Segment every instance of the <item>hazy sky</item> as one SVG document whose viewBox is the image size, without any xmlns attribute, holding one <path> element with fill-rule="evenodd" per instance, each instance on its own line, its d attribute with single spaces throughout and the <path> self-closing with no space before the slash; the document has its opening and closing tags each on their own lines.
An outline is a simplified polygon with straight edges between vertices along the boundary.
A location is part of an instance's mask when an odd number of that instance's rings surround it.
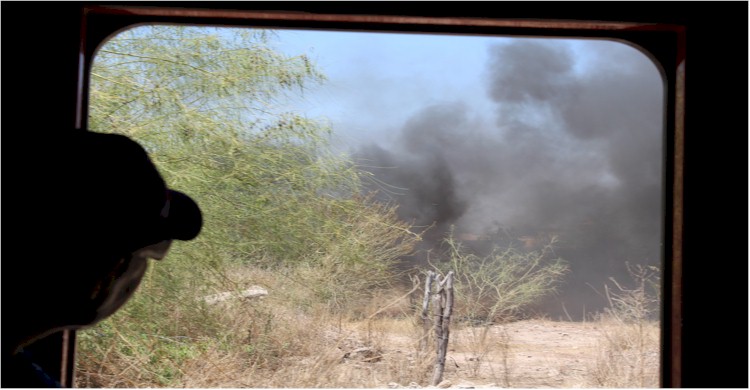
<svg viewBox="0 0 750 390">
<path fill-rule="evenodd" d="M 501 230 L 524 236 L 561 235 L 561 253 L 570 262 L 574 273 L 561 297 L 569 309 L 577 304 L 596 308 L 596 299 L 590 285 L 601 287 L 610 275 L 625 280 L 624 263 L 659 265 L 661 257 L 661 207 L 663 156 L 663 83 L 655 64 L 633 47 L 611 41 L 299 31 L 279 31 L 279 48 L 290 54 L 307 53 L 330 79 L 324 86 L 310 90 L 297 107 L 310 116 L 329 119 L 341 144 L 379 179 L 394 187 L 382 197 L 400 204 L 401 217 L 422 225 L 437 223 L 434 239 L 438 240 L 451 225 L 466 233 L 487 234 Z"/>
<path fill-rule="evenodd" d="M 591 53 L 612 46 L 620 48 L 624 55 L 642 56 L 636 50 L 614 42 L 588 40 L 550 39 L 545 40 L 504 37 L 348 32 L 303 30 L 278 30 L 278 48 L 292 55 L 306 53 L 330 79 L 325 85 L 308 91 L 298 106 L 310 116 L 330 119 L 343 142 L 354 145 L 374 139 L 381 141 L 394 136 L 407 119 L 428 104 L 463 102 L 470 104 L 478 114 L 492 117 L 497 105 L 490 99 L 487 82 L 490 47 L 521 41 L 544 41 L 570 49 L 575 56 L 574 71 L 581 73 L 596 65 L 597 57 Z"/>
<path fill-rule="evenodd" d="M 318 31 L 280 31 L 280 47 L 288 53 L 308 53 L 330 79 L 328 83 L 307 96 L 306 112 L 312 116 L 323 116 L 332 120 L 336 132 L 346 144 L 354 145 L 373 139 L 381 141 L 394 137 L 405 121 L 426 105 L 459 101 L 470 101 L 486 110 L 492 109 L 480 76 L 486 73 L 487 47 L 492 42 L 502 42 L 508 39 L 474 37 L 425 35 L 421 34 L 349 33 Z"/>
</svg>

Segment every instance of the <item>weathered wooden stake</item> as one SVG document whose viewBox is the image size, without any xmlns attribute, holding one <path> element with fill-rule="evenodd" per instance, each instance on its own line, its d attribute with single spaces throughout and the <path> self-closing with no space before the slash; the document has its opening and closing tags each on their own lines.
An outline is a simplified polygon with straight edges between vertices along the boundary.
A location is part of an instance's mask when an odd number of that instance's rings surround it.
<svg viewBox="0 0 750 390">
<path fill-rule="evenodd" d="M 452 313 L 453 303 L 453 272 L 451 271 L 441 280 L 439 274 L 436 279 L 437 290 L 433 297 L 433 307 L 435 334 L 436 338 L 437 354 L 431 385 L 436 386 L 442 381 L 449 339 L 450 329 L 450 318 Z"/>
<path fill-rule="evenodd" d="M 434 271 L 428 271 L 425 283 L 422 311 L 423 332 L 419 343 L 420 351 L 424 353 L 428 344 L 429 336 L 429 332 L 432 327 L 428 313 L 429 307 L 429 303 L 432 287 L 432 282 L 436 275 Z"/>
</svg>

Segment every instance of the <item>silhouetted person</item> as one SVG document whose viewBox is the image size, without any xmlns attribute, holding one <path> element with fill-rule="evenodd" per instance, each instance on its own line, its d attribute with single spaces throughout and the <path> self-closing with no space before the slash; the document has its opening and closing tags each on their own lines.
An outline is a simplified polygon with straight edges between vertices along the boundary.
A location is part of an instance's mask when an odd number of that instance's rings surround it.
<svg viewBox="0 0 750 390">
<path fill-rule="evenodd" d="M 3 258 L 2 347 L 3 354 L 2 387 L 47 387 L 56 385 L 53 378 L 36 364 L 27 347 L 37 340 L 64 329 L 77 329 L 95 324 L 118 310 L 135 292 L 148 266 L 148 259 L 163 259 L 173 239 L 190 241 L 199 234 L 202 224 L 201 210 L 191 198 L 180 192 L 168 189 L 160 175 L 141 146 L 124 136 L 71 131 L 29 146 L 31 157 L 44 160 L 45 171 L 34 173 L 36 181 L 30 180 L 22 190 L 29 191 L 24 217 L 32 227 L 28 233 L 36 236 L 37 247 L 25 250 L 20 258 Z"/>
</svg>

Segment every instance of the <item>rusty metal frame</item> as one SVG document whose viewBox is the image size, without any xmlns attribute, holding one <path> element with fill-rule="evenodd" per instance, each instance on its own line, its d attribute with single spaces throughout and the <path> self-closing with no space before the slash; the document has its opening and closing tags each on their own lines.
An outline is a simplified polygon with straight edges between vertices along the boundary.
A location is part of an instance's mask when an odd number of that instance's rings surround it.
<svg viewBox="0 0 750 390">
<path fill-rule="evenodd" d="M 88 97 L 89 70 L 92 59 L 99 45 L 120 30 L 140 24 L 181 24 L 278 28 L 449 34 L 597 38 L 613 39 L 636 46 L 652 58 L 661 69 L 665 84 L 665 124 L 666 130 L 664 207 L 665 215 L 663 280 L 662 349 L 660 386 L 665 387 L 681 387 L 681 354 L 683 206 L 683 178 L 685 111 L 685 26 L 675 24 L 647 23 L 636 21 L 591 21 L 587 20 L 410 16 L 390 14 L 355 14 L 249 9 L 257 5 L 251 3 L 231 3 L 232 10 L 225 4 L 187 8 L 172 6 L 112 5 L 83 5 L 82 14 L 78 75 L 76 127 L 86 128 Z M 64 385 L 73 386 L 72 372 L 73 359 L 67 353 Z M 75 333 L 66 338 L 70 347 L 68 351 L 74 351 Z"/>
</svg>

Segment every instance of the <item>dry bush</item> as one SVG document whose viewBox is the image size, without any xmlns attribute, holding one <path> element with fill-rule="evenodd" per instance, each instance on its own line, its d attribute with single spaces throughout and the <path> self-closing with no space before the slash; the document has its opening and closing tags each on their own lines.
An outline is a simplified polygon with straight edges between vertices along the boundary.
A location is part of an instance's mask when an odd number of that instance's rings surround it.
<svg viewBox="0 0 750 390">
<path fill-rule="evenodd" d="M 455 283 L 456 299 L 464 304 L 453 311 L 457 321 L 470 323 L 475 325 L 488 324 L 512 320 L 519 317 L 528 307 L 547 295 L 555 292 L 558 285 L 569 271 L 569 265 L 555 254 L 556 237 L 553 237 L 538 250 L 525 252 L 510 246 L 503 248 L 495 246 L 489 254 L 481 256 L 473 253 L 460 242 L 455 240 L 452 233 L 443 241 L 447 247 L 447 261 L 434 264 L 436 268 L 445 272 L 451 271 L 455 272 Z"/>
<path fill-rule="evenodd" d="M 337 315 L 326 302 L 313 299 L 310 286 L 297 278 L 300 274 L 271 271 L 235 265 L 226 272 L 204 280 L 206 288 L 194 291 L 189 304 L 173 307 L 162 317 L 155 317 L 161 324 L 152 331 L 141 321 L 137 332 L 127 331 L 134 321 L 120 313 L 100 327 L 82 333 L 83 355 L 78 359 L 77 378 L 79 387 L 302 388 L 370 388 L 427 386 L 432 372 L 435 355 L 433 342 L 421 351 L 422 324 L 416 309 L 409 301 L 414 289 L 374 289 L 359 297 L 358 315 Z M 599 317 L 600 343 L 590 354 L 591 364 L 585 363 L 587 370 L 574 387 L 658 387 L 659 325 L 649 318 L 649 311 L 635 309 L 652 307 L 636 300 L 650 296 L 635 291 L 650 284 L 646 279 L 631 289 L 615 282 L 608 292 L 612 309 Z M 520 349 L 505 329 L 511 324 L 471 327 L 456 325 L 449 344 L 446 379 L 475 378 L 505 387 L 538 385 L 525 376 L 523 362 L 513 358 Z M 200 295 L 228 291 L 239 291 L 254 285 L 265 287 L 270 294 L 259 300 L 230 300 L 214 305 L 200 304 Z M 131 310 L 154 309 L 154 304 Z M 91 338 L 103 338 L 106 342 L 93 343 Z M 567 386 L 570 382 L 561 382 L 552 385 Z"/>
<path fill-rule="evenodd" d="M 282 358 L 274 365 L 250 365 L 243 363 L 247 359 L 241 354 L 215 354 L 210 358 L 222 363 L 222 372 L 212 371 L 212 365 L 196 359 L 191 363 L 196 370 L 185 375 L 180 386 L 195 387 L 254 387 L 277 388 L 310 388 L 327 387 L 340 388 L 363 387 L 385 387 L 390 383 L 424 383 L 430 368 L 429 362 L 419 361 L 417 357 L 415 336 L 419 330 L 411 319 L 382 317 L 361 321 L 343 321 L 328 314 L 326 308 L 320 307 L 317 314 L 308 312 L 282 319 L 287 329 L 275 329 L 280 338 L 297 337 L 299 341 L 294 354 L 290 353 Z M 280 320 L 291 313 L 277 315 Z"/>
<path fill-rule="evenodd" d="M 96 328 L 82 334 L 83 347 L 77 363 L 77 387 L 197 387 L 201 388 L 276 387 L 282 388 L 341 387 L 384 387 L 391 383 L 424 383 L 430 362 L 417 353 L 419 328 L 413 318 L 376 314 L 408 312 L 408 291 L 382 291 L 374 294 L 374 300 L 365 303 L 362 310 L 370 314 L 370 319 L 354 321 L 331 314 L 329 306 L 323 303 L 304 306 L 305 289 L 267 271 L 239 267 L 230 272 L 231 280 L 223 280 L 224 286 L 233 286 L 238 290 L 259 284 L 270 292 L 262 299 L 232 299 L 212 305 L 201 304 L 199 293 L 193 298 L 195 310 L 202 313 L 202 321 L 213 324 L 209 333 L 204 326 L 181 326 L 184 335 L 145 334 L 141 328 L 138 332 L 124 330 L 133 325 L 130 319 L 119 314 Z M 175 317 L 163 321 L 195 320 L 187 315 L 180 319 L 173 308 L 169 313 Z M 218 287 L 201 293 L 217 293 Z M 359 356 L 364 352 L 373 356 Z"/>
<path fill-rule="evenodd" d="M 610 279 L 614 287 L 605 286 L 605 293 L 609 306 L 599 317 L 602 337 L 598 350 L 598 355 L 595 363 L 588 371 L 590 384 L 599 387 L 659 387 L 660 347 L 660 323 L 653 319 L 658 310 L 660 301 L 659 292 L 660 271 L 657 267 L 626 264 L 633 281 L 631 288 L 624 286 L 612 277 Z"/>
<path fill-rule="evenodd" d="M 658 323 L 625 324 L 616 319 L 603 317 L 599 320 L 602 324 L 601 329 L 602 338 L 597 347 L 597 354 L 595 362 L 589 366 L 587 372 L 588 384 L 595 387 L 636 388 L 655 388 L 659 386 L 660 349 L 659 336 L 660 331 Z"/>
</svg>

